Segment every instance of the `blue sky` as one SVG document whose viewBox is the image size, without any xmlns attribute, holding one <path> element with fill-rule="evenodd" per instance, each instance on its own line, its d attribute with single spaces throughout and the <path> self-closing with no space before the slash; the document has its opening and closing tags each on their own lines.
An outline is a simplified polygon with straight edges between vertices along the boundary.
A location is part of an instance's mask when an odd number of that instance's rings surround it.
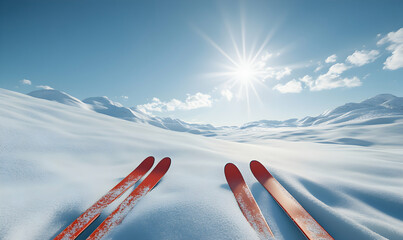
<svg viewBox="0 0 403 240">
<path fill-rule="evenodd" d="M 0 4 L 0 87 L 24 93 L 48 86 L 68 93 L 80 99 L 95 96 L 106 96 L 128 107 L 137 106 L 141 109 L 158 116 L 170 116 L 193 122 L 212 123 L 216 125 L 233 125 L 261 119 L 276 119 L 299 118 L 308 115 L 317 115 L 326 110 L 351 101 L 359 101 L 381 93 L 391 93 L 403 97 L 403 1 L 333 1 L 328 0 L 308 1 L 164 1 L 60 0 L 38 1 L 2 0 Z"/>
</svg>

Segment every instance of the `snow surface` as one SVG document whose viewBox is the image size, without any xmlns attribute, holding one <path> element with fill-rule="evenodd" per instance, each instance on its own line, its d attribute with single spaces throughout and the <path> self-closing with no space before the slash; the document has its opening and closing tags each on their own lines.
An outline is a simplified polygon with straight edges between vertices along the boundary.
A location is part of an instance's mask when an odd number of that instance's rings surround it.
<svg viewBox="0 0 403 240">
<path fill-rule="evenodd" d="M 252 129 L 232 133 L 228 130 L 220 135 L 221 139 L 157 128 L 147 123 L 127 121 L 101 114 L 79 107 L 66 105 L 0 89 L 0 239 L 51 239 L 55 236 L 138 165 L 146 156 L 153 155 L 158 160 L 168 155 L 172 160 L 172 166 L 160 183 L 137 204 L 123 222 L 108 235 L 108 239 L 259 239 L 242 214 L 226 182 L 224 175 L 224 165 L 228 162 L 234 162 L 240 169 L 267 221 L 277 239 L 305 239 L 300 232 L 250 172 L 248 165 L 250 160 L 256 159 L 262 162 L 277 179 L 335 239 L 403 239 L 403 123 L 399 116 L 378 116 L 341 123 L 306 127 L 267 129 L 267 133 L 258 133 Z M 125 196 L 108 208 L 94 224 L 100 224 Z M 399 98 L 381 103 L 387 106 L 399 104 Z M 81 240 L 89 235 L 91 231 L 84 231 Z M 348 144 L 323 144 L 341 142 Z"/>
</svg>

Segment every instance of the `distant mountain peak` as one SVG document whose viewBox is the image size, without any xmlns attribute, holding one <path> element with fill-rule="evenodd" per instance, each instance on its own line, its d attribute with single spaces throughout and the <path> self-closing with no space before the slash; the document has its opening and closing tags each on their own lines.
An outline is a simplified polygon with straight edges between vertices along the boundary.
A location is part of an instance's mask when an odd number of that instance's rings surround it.
<svg viewBox="0 0 403 240">
<path fill-rule="evenodd" d="M 64 104 L 78 107 L 88 109 L 89 107 L 84 103 L 78 99 L 64 92 L 58 90 L 52 89 L 42 89 L 40 90 L 33 91 L 29 93 L 28 94 L 28 95 L 34 97 L 48 100 L 58 102 Z"/>
<path fill-rule="evenodd" d="M 360 103 L 364 104 L 375 105 L 380 105 L 388 101 L 396 99 L 397 97 L 391 94 L 380 94 L 365 100 Z"/>
<path fill-rule="evenodd" d="M 111 100 L 107 96 L 97 97 L 91 97 L 81 101 L 61 91 L 50 89 L 44 89 L 29 93 L 28 95 L 49 100 L 58 102 L 69 105 L 90 109 L 103 114 L 130 121 L 147 123 L 162 128 L 183 132 L 188 132 L 210 136 L 216 135 L 215 131 L 228 128 L 240 130 L 254 128 L 302 127 L 324 124 L 333 124 L 356 120 L 360 120 L 390 116 L 403 115 L 403 97 L 397 97 L 391 94 L 380 94 L 359 103 L 348 103 L 330 110 L 328 110 L 315 117 L 308 116 L 301 119 L 289 119 L 284 121 L 272 120 L 264 120 L 249 122 L 237 127 L 221 127 L 217 128 L 209 124 L 193 124 L 182 121 L 178 119 L 173 119 L 168 117 L 164 118 L 150 115 L 140 111 L 136 107 L 130 108 L 125 107 L 119 103 Z"/>
</svg>

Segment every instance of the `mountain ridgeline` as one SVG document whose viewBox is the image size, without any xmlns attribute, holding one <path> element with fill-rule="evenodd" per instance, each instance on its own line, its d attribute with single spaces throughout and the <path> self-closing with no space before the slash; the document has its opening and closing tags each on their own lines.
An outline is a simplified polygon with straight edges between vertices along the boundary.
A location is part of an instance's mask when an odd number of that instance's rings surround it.
<svg viewBox="0 0 403 240">
<path fill-rule="evenodd" d="M 164 118 L 150 115 L 139 110 L 135 107 L 128 108 L 123 106 L 119 103 L 112 101 L 106 97 L 90 97 L 82 101 L 66 93 L 52 89 L 45 89 L 32 92 L 28 94 L 33 97 L 40 98 L 90 110 L 113 117 L 135 122 L 139 122 L 175 131 L 186 132 L 208 136 L 214 136 L 219 132 L 226 130 L 246 130 L 252 128 L 268 128 L 291 127 L 305 127 L 319 125 L 337 124 L 347 122 L 355 121 L 368 122 L 368 124 L 377 124 L 388 123 L 395 118 L 403 118 L 403 97 L 399 97 L 389 94 L 381 94 L 358 103 L 348 103 L 314 117 L 309 116 L 301 119 L 289 119 L 284 121 L 270 120 L 264 120 L 249 122 L 241 126 L 215 127 L 210 124 L 196 124 L 188 123 L 178 119 L 173 119 L 168 117 Z"/>
</svg>

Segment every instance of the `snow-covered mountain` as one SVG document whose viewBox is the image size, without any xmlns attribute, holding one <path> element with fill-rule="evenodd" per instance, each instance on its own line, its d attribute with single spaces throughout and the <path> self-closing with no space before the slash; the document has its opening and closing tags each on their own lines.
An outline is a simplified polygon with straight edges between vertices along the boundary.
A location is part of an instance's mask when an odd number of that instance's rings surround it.
<svg viewBox="0 0 403 240">
<path fill-rule="evenodd" d="M 303 127 L 324 124 L 334 124 L 357 120 L 362 120 L 388 116 L 403 116 L 403 97 L 399 97 L 389 94 L 381 94 L 358 103 L 348 103 L 314 117 L 309 116 L 301 119 L 290 119 L 283 121 L 264 120 L 251 122 L 245 124 L 240 127 L 240 129 L 245 129 L 253 127 L 273 128 L 278 127 Z"/>
<path fill-rule="evenodd" d="M 73 106 L 79 107 L 85 109 L 90 109 L 87 105 L 78 99 L 64 92 L 52 89 L 43 89 L 35 91 L 34 91 L 27 94 L 33 97 L 44 99 L 57 102 L 68 105 Z"/>
<path fill-rule="evenodd" d="M 147 121 L 148 117 L 148 116 L 137 111 L 134 111 L 130 109 L 123 106 L 119 103 L 111 101 L 108 97 L 104 96 L 102 97 L 94 97 L 88 98 L 83 100 L 83 102 L 91 106 L 94 111 L 107 115 L 118 118 L 126 120 L 138 122 L 142 122 Z"/>
<path fill-rule="evenodd" d="M 130 108 L 125 107 L 119 103 L 111 100 L 107 96 L 99 97 L 91 97 L 81 101 L 61 91 L 44 89 L 29 93 L 28 95 L 38 98 L 54 101 L 61 103 L 86 109 L 90 109 L 99 113 L 126 120 L 136 122 L 140 122 L 145 123 L 162 128 L 182 132 L 188 132 L 196 134 L 200 134 L 210 136 L 215 134 L 210 131 L 217 129 L 215 127 L 209 124 L 194 124 L 185 122 L 178 119 L 155 117 L 157 116 L 152 116 L 141 111 L 134 107 Z"/>
<path fill-rule="evenodd" d="M 240 136 L 250 132 L 255 133 L 256 139 L 279 138 L 285 138 L 284 131 L 281 131 L 281 136 L 273 135 L 275 131 L 274 128 L 288 128 L 318 126 L 329 127 L 331 130 L 331 125 L 346 123 L 353 123 L 359 121 L 371 124 L 375 122 L 378 124 L 385 124 L 393 122 L 398 119 L 403 119 L 403 97 L 399 97 L 389 94 L 381 94 L 358 103 L 348 103 L 344 105 L 323 113 L 315 117 L 307 117 L 300 119 L 289 119 L 284 121 L 270 120 L 263 120 L 246 123 L 238 127 L 215 127 L 210 124 L 192 124 L 178 119 L 164 118 L 149 115 L 141 111 L 134 107 L 130 108 L 124 107 L 120 103 L 114 102 L 106 97 L 92 97 L 81 101 L 65 93 L 54 90 L 40 90 L 28 94 L 35 97 L 54 101 L 86 109 L 90 109 L 99 113 L 130 121 L 148 124 L 162 128 L 180 132 L 186 132 L 208 136 L 212 136 L 222 138 L 238 139 L 238 141 L 245 141 L 234 136 Z M 329 141 L 335 143 L 357 143 L 363 146 L 369 145 L 369 143 L 357 141 L 338 141 Z M 299 136 L 311 139 L 318 142 L 328 142 L 323 139 L 305 135 L 301 132 Z M 308 129 L 303 130 L 299 129 L 295 131 L 303 131 Z M 291 140 L 296 139 L 294 135 Z M 346 138 L 350 134 L 346 133 Z"/>
<path fill-rule="evenodd" d="M 153 155 L 158 160 L 168 155 L 172 160 L 171 168 L 156 187 L 138 202 L 122 223 L 109 234 L 107 239 L 146 239 L 151 240 L 170 239 L 183 240 L 187 239 L 258 240 L 257 236 L 241 212 L 226 182 L 223 171 L 226 162 L 233 162 L 239 167 L 276 239 L 306 239 L 251 173 L 247 164 L 253 159 L 260 160 L 280 182 L 323 227 L 336 239 L 403 239 L 403 140 L 403 122 L 399 119 L 391 120 L 389 124 L 377 124 L 372 119 L 338 124 L 316 125 L 307 127 L 265 128 L 283 139 L 263 139 L 257 143 L 253 142 L 262 128 L 250 128 L 224 140 L 168 130 L 137 122 L 130 122 L 85 109 L 43 100 L 14 92 L 0 89 L 0 239 L 11 240 L 52 239 L 112 187 L 135 168 L 146 156 Z M 308 137 L 316 135 L 328 141 L 335 139 L 350 141 L 344 135 L 354 136 L 363 131 L 368 142 L 383 141 L 383 145 L 369 145 L 365 148 L 353 145 L 321 144 L 310 141 Z M 96 220 L 90 230 L 94 228 L 121 202 L 120 198 Z M 307 137 L 298 142 L 288 140 L 293 137 Z M 79 239 L 84 239 L 90 234 L 86 230 Z M 239 139 L 249 142 L 240 144 Z M 333 132 L 328 136 L 331 127 Z"/>
</svg>

